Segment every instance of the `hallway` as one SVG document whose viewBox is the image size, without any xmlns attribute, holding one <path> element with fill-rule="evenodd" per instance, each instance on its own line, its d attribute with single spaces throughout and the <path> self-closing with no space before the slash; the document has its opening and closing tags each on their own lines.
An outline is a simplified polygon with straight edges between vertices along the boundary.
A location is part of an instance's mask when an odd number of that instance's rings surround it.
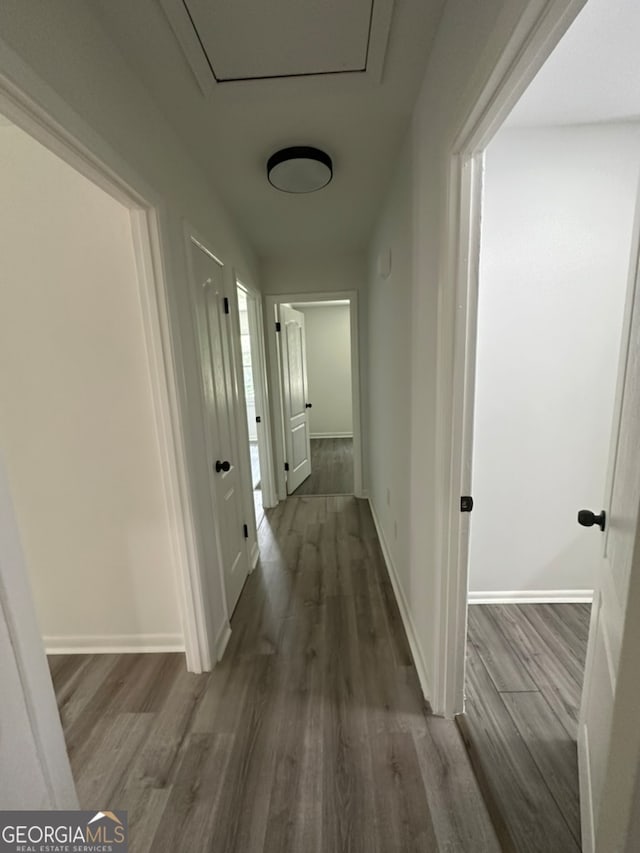
<svg viewBox="0 0 640 853">
<path fill-rule="evenodd" d="M 421 699 L 417 677 L 367 503 L 351 497 L 325 498 L 290 498 L 269 512 L 260 530 L 262 561 L 248 580 L 232 620 L 233 633 L 224 658 L 212 674 L 187 675 L 181 655 L 69 656 L 50 659 L 55 687 L 82 807 L 107 803 L 110 809 L 128 808 L 133 852 L 153 851 L 306 851 L 324 853 L 352 850 L 383 853 L 406 851 L 495 851 L 499 848 L 455 723 L 430 716 Z"/>
</svg>

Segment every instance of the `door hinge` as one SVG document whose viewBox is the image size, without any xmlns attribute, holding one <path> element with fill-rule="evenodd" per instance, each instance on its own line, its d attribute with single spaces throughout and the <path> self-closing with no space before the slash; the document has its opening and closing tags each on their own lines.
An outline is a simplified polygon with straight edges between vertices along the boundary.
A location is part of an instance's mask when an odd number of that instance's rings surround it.
<svg viewBox="0 0 640 853">
<path fill-rule="evenodd" d="M 461 496 L 460 501 L 460 512 L 470 512 L 473 510 L 474 502 L 472 496 Z"/>
<path fill-rule="evenodd" d="M 278 320 L 275 324 L 276 332 L 280 332 L 281 330 L 281 324 Z"/>
<path fill-rule="evenodd" d="M 230 314 L 229 299 L 225 296 L 223 301 L 224 307 L 224 313 L 226 314 Z"/>
<path fill-rule="evenodd" d="M 256 423 L 261 423 L 261 416 L 256 416 Z"/>
<path fill-rule="evenodd" d="M 243 524 L 243 528 L 244 538 L 247 539 L 249 538 L 249 533 L 248 526 L 245 522 L 245 524 Z"/>
<path fill-rule="evenodd" d="M 286 462 L 284 464 L 284 469 L 287 473 L 289 470 L 289 464 L 290 463 Z"/>
</svg>

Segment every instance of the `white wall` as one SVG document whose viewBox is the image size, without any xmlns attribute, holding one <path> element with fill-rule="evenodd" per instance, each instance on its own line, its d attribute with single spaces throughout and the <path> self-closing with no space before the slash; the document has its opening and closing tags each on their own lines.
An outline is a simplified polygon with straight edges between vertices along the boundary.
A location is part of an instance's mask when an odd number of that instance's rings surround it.
<svg viewBox="0 0 640 853">
<path fill-rule="evenodd" d="M 308 253 L 280 256 L 270 256 L 262 259 L 261 276 L 261 289 L 266 294 L 285 294 L 339 292 L 350 290 L 365 291 L 367 282 L 365 253 L 356 252 L 345 254 L 334 254 L 328 252 L 320 255 Z"/>
<path fill-rule="evenodd" d="M 4 454 L 40 625 L 48 647 L 183 647 L 172 552 L 137 281 L 129 211 L 18 128 L 3 126 L 0 130 L 0 372 L 0 447 Z"/>
<path fill-rule="evenodd" d="M 454 141 L 522 15 L 542 7 L 542 0 L 447 0 L 414 112 L 408 139 L 408 162 L 395 178 L 378 222 L 391 224 L 402 237 L 392 259 L 395 271 L 400 264 L 410 279 L 408 321 L 391 329 L 388 339 L 369 330 L 370 360 L 382 359 L 384 351 L 400 349 L 396 370 L 408 384 L 409 409 L 400 414 L 409 417 L 408 442 L 388 442 L 384 463 L 389 471 L 407 472 L 396 499 L 398 508 L 406 507 L 405 542 L 395 552 L 400 588 L 406 605 L 405 620 L 414 639 L 414 653 L 425 693 L 434 700 L 434 710 L 440 714 L 442 693 L 434 693 L 434 672 L 444 653 L 439 646 L 440 618 L 443 608 L 443 589 L 439 572 L 443 557 L 439 551 L 436 531 L 442 529 L 448 507 L 438 500 L 440 452 L 437 442 L 438 394 L 438 354 L 447 355 L 452 349 L 452 319 L 443 310 L 445 290 L 452 284 L 442 274 L 446 260 L 449 207 L 448 188 L 450 157 Z M 404 182 L 409 197 L 398 207 L 395 193 L 401 193 Z M 370 453 L 370 467 L 382 464 L 378 453 Z M 369 410 L 385 405 L 382 394 Z M 375 259 L 378 244 L 374 243 L 369 254 Z M 381 513 L 377 497 L 376 512 Z M 380 241 L 380 249 L 389 241 Z"/>
<path fill-rule="evenodd" d="M 369 252 L 368 329 L 370 344 L 368 364 L 369 405 L 367 418 L 369 425 L 369 498 L 379 526 L 379 532 L 391 557 L 405 597 L 410 599 L 414 591 L 409 559 L 410 425 L 412 366 L 410 352 L 411 256 L 410 252 L 411 224 L 410 147 L 406 144 L 401 153 L 395 178 Z"/>
<path fill-rule="evenodd" d="M 602 536 L 578 526 L 575 516 L 579 508 L 601 509 L 605 487 L 622 318 L 627 284 L 640 155 L 640 124 L 501 131 L 487 150 L 481 248 L 473 476 L 474 509 L 471 524 L 469 592 L 590 590 L 602 550 Z"/>
<path fill-rule="evenodd" d="M 247 285 L 258 286 L 258 263 L 247 243 L 237 231 L 206 178 L 190 157 L 141 82 L 132 74 L 125 59 L 92 15 L 87 4 L 64 4 L 7 2 L 0 5 L 0 72 L 54 116 L 58 122 L 132 186 L 158 206 L 173 330 L 176 341 L 178 387 L 184 409 L 185 448 L 188 457 L 190 494 L 196 523 L 197 556 L 206 576 L 205 600 L 209 627 L 214 639 L 225 628 L 226 612 L 219 574 L 210 495 L 198 355 L 187 285 L 187 264 L 184 237 L 185 218 Z"/>
<path fill-rule="evenodd" d="M 305 315 L 306 353 L 309 401 L 313 404 L 309 414 L 311 438 L 353 436 L 352 403 L 350 311 L 349 305 L 319 306 L 307 306 L 298 303 L 295 308 Z"/>
</svg>

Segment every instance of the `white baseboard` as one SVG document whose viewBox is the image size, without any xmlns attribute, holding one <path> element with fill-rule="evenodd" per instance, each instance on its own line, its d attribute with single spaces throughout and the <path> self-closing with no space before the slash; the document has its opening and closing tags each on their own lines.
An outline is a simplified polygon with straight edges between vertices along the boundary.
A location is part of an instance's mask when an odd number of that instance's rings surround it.
<svg viewBox="0 0 640 853">
<path fill-rule="evenodd" d="M 399 579 L 376 512 L 370 496 L 368 500 L 377 533 L 390 579 L 399 608 L 403 624 L 409 643 L 424 698 L 427 702 L 431 702 L 431 690 L 423 655 L 418 643 L 416 631 L 406 598 Z"/>
<path fill-rule="evenodd" d="M 44 636 L 43 641 L 46 654 L 108 654 L 185 652 L 184 638 L 178 634 L 133 634 L 131 635 L 89 635 L 67 636 Z"/>
<path fill-rule="evenodd" d="M 331 432 L 329 433 L 318 432 L 314 433 L 310 433 L 310 439 L 335 438 L 353 438 L 353 432 Z"/>
<path fill-rule="evenodd" d="M 220 661 L 222 659 L 231 635 L 231 627 L 229 621 L 225 621 L 218 634 L 215 645 L 216 651 L 216 661 Z"/>
<path fill-rule="evenodd" d="M 251 552 L 251 572 L 256 568 L 260 555 L 259 547 L 257 542 L 254 542 Z"/>
<path fill-rule="evenodd" d="M 593 598 L 593 591 L 580 589 L 578 590 L 536 590 L 502 591 L 480 591 L 468 593 L 468 604 L 513 604 L 536 603 L 591 603 Z"/>
</svg>

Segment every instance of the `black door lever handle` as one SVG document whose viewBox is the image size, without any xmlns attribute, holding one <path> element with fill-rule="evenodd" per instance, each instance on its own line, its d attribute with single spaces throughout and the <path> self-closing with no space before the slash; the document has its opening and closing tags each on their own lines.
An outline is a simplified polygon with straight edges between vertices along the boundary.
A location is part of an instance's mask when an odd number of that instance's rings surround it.
<svg viewBox="0 0 640 853">
<path fill-rule="evenodd" d="M 589 510 L 580 510 L 578 513 L 578 522 L 581 526 L 590 527 L 597 525 L 601 531 L 604 531 L 606 522 L 606 514 L 603 509 L 598 516 Z"/>
<path fill-rule="evenodd" d="M 216 473 L 227 472 L 229 471 L 231 467 L 230 462 L 217 460 L 215 464 L 215 469 Z"/>
</svg>

